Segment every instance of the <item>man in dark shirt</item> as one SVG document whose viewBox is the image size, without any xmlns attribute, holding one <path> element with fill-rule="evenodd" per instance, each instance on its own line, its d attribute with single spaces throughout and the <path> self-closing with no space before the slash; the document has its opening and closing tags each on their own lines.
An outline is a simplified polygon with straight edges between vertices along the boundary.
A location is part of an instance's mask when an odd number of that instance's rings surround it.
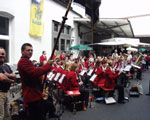
<svg viewBox="0 0 150 120">
<path fill-rule="evenodd" d="M 16 77 L 16 76 L 12 71 L 10 67 L 6 64 L 5 63 L 6 53 L 4 49 L 5 48 L 0 47 L 0 120 L 8 120 L 9 114 L 8 110 L 9 111 L 8 107 L 9 109 L 8 100 L 8 90 L 10 89 L 11 83 L 13 83 Z"/>
</svg>

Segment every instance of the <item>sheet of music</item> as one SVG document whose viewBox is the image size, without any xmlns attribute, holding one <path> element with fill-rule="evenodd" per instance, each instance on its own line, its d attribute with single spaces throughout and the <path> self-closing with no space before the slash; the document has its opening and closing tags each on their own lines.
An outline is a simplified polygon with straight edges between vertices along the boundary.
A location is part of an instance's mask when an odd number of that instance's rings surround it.
<svg viewBox="0 0 150 120">
<path fill-rule="evenodd" d="M 112 104 L 116 103 L 116 100 L 112 97 L 109 97 L 105 98 L 106 105 L 107 104 Z"/>
<path fill-rule="evenodd" d="M 57 73 L 54 79 L 56 82 L 58 79 L 61 74 L 59 73 Z"/>
<path fill-rule="evenodd" d="M 96 74 L 93 74 L 91 78 L 89 80 L 93 82 L 97 76 Z"/>
<path fill-rule="evenodd" d="M 51 71 L 50 73 L 46 76 L 50 79 L 53 74 Z"/>
<path fill-rule="evenodd" d="M 130 71 L 130 70 L 132 66 L 131 65 L 127 65 L 124 69 L 124 71 Z"/>
<path fill-rule="evenodd" d="M 86 71 L 84 70 L 83 69 L 80 73 L 81 76 L 83 76 Z"/>
<path fill-rule="evenodd" d="M 65 76 L 67 75 L 63 74 L 62 75 L 61 77 L 58 81 L 61 85 L 63 81 Z"/>
<path fill-rule="evenodd" d="M 51 77 L 49 79 L 51 82 L 52 80 L 55 75 L 55 74 L 52 73 Z"/>
<path fill-rule="evenodd" d="M 130 65 L 136 68 L 141 69 L 141 67 L 133 64 Z"/>
<path fill-rule="evenodd" d="M 92 76 L 91 75 L 94 69 L 90 69 L 88 73 L 87 74 L 88 76 Z"/>
</svg>

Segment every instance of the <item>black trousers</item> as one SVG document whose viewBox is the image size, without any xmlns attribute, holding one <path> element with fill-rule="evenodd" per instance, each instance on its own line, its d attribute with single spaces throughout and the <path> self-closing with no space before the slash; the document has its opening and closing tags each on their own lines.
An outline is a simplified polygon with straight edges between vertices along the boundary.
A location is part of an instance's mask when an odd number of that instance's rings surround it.
<svg viewBox="0 0 150 120">
<path fill-rule="evenodd" d="M 142 70 L 141 69 L 137 69 L 137 73 L 136 78 L 141 80 L 142 78 Z"/>
<path fill-rule="evenodd" d="M 89 90 L 85 88 L 79 88 L 80 94 L 80 99 L 81 101 L 85 101 L 86 106 L 88 106 L 89 92 Z"/>
<path fill-rule="evenodd" d="M 27 114 L 28 120 L 46 120 L 46 116 L 44 114 L 44 102 L 45 101 L 42 100 L 38 101 L 32 102 L 28 104 L 27 110 L 28 116 Z"/>
<path fill-rule="evenodd" d="M 47 100 L 44 100 L 44 109 L 45 117 L 48 112 L 49 115 L 53 115 L 55 113 L 56 109 L 53 103 L 53 100 L 51 96 L 50 97 L 49 95 Z"/>
<path fill-rule="evenodd" d="M 115 85 L 115 89 L 119 90 L 118 91 L 118 102 L 120 102 L 124 100 L 124 86 L 122 85 Z"/>
</svg>

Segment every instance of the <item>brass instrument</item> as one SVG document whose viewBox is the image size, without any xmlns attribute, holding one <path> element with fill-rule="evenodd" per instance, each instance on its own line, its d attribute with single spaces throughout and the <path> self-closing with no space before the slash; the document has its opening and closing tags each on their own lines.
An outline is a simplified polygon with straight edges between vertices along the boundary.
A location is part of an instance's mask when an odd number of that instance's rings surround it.
<svg viewBox="0 0 150 120">
<path fill-rule="evenodd" d="M 141 62 L 140 62 L 143 56 L 143 54 L 139 53 L 141 54 L 137 57 L 136 61 L 136 65 L 140 66 Z"/>
<path fill-rule="evenodd" d="M 49 87 L 45 85 L 44 84 L 44 88 L 43 91 L 44 95 L 43 99 L 46 100 L 48 99 L 49 91 Z"/>
</svg>

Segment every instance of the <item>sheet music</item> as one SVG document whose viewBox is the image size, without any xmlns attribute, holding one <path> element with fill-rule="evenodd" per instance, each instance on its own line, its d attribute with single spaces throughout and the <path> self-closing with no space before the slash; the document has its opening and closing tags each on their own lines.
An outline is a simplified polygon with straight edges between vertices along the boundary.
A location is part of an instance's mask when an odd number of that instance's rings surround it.
<svg viewBox="0 0 150 120">
<path fill-rule="evenodd" d="M 51 77 L 53 73 L 51 71 L 47 76 L 50 80 L 50 76 Z"/>
<path fill-rule="evenodd" d="M 58 81 L 61 85 L 63 81 L 65 76 L 67 75 L 63 74 L 62 75 L 61 77 Z"/>
<path fill-rule="evenodd" d="M 130 65 L 136 68 L 141 69 L 141 67 L 133 64 Z"/>
<path fill-rule="evenodd" d="M 88 76 L 92 76 L 91 75 L 94 69 L 90 69 L 88 73 L 87 74 Z"/>
<path fill-rule="evenodd" d="M 119 71 L 123 71 L 124 69 L 121 67 L 120 69 L 118 66 L 117 70 Z"/>
<path fill-rule="evenodd" d="M 116 103 L 116 100 L 112 97 L 109 97 L 105 98 L 106 105 L 107 104 L 112 104 Z"/>
<path fill-rule="evenodd" d="M 55 74 L 52 73 L 51 77 L 49 79 L 51 82 L 52 80 L 55 75 Z"/>
<path fill-rule="evenodd" d="M 130 71 L 130 70 L 132 66 L 131 65 L 127 65 L 124 69 L 124 71 Z"/>
<path fill-rule="evenodd" d="M 93 82 L 97 76 L 96 74 L 93 74 L 91 78 L 89 80 Z"/>
<path fill-rule="evenodd" d="M 57 81 L 60 75 L 60 73 L 57 73 L 54 79 L 56 81 Z"/>
<path fill-rule="evenodd" d="M 81 76 L 83 76 L 86 71 L 84 70 L 83 69 L 80 73 Z"/>
</svg>

